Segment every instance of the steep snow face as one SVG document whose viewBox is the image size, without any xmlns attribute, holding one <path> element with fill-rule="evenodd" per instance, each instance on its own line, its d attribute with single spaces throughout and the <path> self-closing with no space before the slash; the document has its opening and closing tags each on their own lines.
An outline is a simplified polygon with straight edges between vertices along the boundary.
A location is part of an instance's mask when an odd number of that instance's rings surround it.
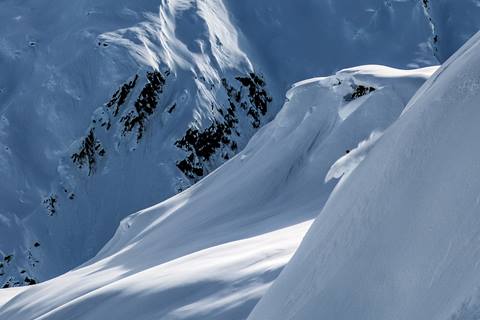
<svg viewBox="0 0 480 320">
<path fill-rule="evenodd" d="M 284 91 L 290 83 L 325 71 L 332 72 L 350 65 L 379 62 L 401 67 L 436 64 L 432 29 L 421 1 L 265 1 L 106 0 L 102 1 L 80 0 L 74 2 L 37 0 L 3 0 L 0 15 L 0 161 L 0 252 L 5 267 L 0 274 L 0 287 L 27 284 L 59 274 L 92 257 L 111 237 L 120 220 L 128 214 L 156 203 L 190 186 L 242 149 L 254 133 L 277 113 L 283 99 Z M 448 23 L 437 58 L 445 56 L 478 27 L 477 9 L 467 0 L 457 2 L 458 14 L 435 23 Z M 439 15 L 450 7 L 446 5 L 431 8 Z M 461 20 L 461 32 L 455 32 L 453 21 Z"/>
<path fill-rule="evenodd" d="M 62 1 L 3 1 L 1 11 L 0 68 L 7 71 L 0 76 L 0 251 L 4 266 L 0 274 L 0 287 L 26 284 L 51 277 L 67 270 L 90 258 L 111 238 L 120 220 L 129 213 L 158 202 L 186 188 L 242 149 L 253 133 L 276 113 L 271 97 L 278 95 L 274 85 L 269 86 L 239 46 L 238 36 L 221 1 L 198 2 L 173 1 L 162 3 L 155 1 L 77 1 L 73 4 Z"/>
<path fill-rule="evenodd" d="M 257 132 L 243 151 L 197 184 L 169 200 L 125 218 L 111 241 L 105 246 L 95 258 L 78 268 L 52 280 L 27 288 L 20 292 L 0 291 L 0 319 L 101 319 L 105 318 L 126 319 L 245 319 L 260 298 L 288 261 L 302 239 L 313 219 L 322 208 L 341 175 L 350 174 L 353 167 L 369 150 L 363 146 L 376 143 L 374 137 L 381 134 L 401 113 L 409 99 L 434 71 L 434 67 L 407 71 L 370 65 L 341 71 L 330 77 L 312 79 L 295 84 L 287 94 L 287 101 L 274 120 Z M 326 183 L 325 178 L 334 166 L 336 174 Z"/>
<path fill-rule="evenodd" d="M 398 121 L 389 128 L 361 164 L 334 192 L 323 210 L 316 220 L 291 262 L 255 309 L 249 319 L 310 319 L 314 318 L 337 319 L 473 319 L 478 317 L 479 303 L 479 242 L 478 231 L 480 227 L 479 208 L 480 179 L 476 173 L 480 170 L 475 144 L 480 135 L 478 102 L 480 97 L 480 34 L 472 39 L 457 53 L 420 89 Z"/>
</svg>

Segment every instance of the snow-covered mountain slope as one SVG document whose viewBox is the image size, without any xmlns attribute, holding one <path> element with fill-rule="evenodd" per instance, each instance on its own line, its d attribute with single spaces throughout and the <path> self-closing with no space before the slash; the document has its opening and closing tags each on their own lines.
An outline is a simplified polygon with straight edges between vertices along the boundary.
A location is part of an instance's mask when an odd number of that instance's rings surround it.
<svg viewBox="0 0 480 320">
<path fill-rule="evenodd" d="M 478 103 L 480 98 L 480 34 L 478 34 L 436 72 L 410 102 L 405 112 L 385 133 L 358 168 L 335 190 L 290 263 L 255 309 L 249 319 L 412 319 L 477 319 L 479 310 L 479 280 L 480 180 L 477 174 L 480 168 L 476 146 L 480 131 L 480 111 Z"/>
<path fill-rule="evenodd" d="M 274 85 L 267 89 L 262 74 L 254 74 L 253 65 L 238 46 L 237 33 L 229 21 L 228 14 L 220 2 L 201 3 L 199 9 L 192 4 L 176 1 L 160 5 L 158 1 L 78 1 L 73 4 L 63 1 L 3 1 L 1 12 L 3 16 L 1 68 L 8 71 L 1 78 L 0 170 L 2 178 L 0 185 L 0 245 L 3 259 L 9 256 L 9 269 L 1 273 L 1 287 L 27 283 L 26 279 L 45 279 L 74 267 L 92 256 L 110 239 L 121 218 L 139 209 L 158 202 L 188 186 L 244 147 L 252 134 L 276 110 L 271 105 L 271 96 L 276 96 Z M 183 26 L 192 39 L 175 39 Z M 215 9 L 215 15 L 206 20 L 201 17 L 210 13 Z M 206 53 L 196 50 L 211 45 Z M 153 40 L 165 41 L 164 48 Z"/>
<path fill-rule="evenodd" d="M 289 260 L 315 217 L 322 208 L 340 176 L 349 172 L 359 163 L 382 133 L 400 114 L 414 93 L 434 71 L 435 67 L 407 71 L 370 65 L 341 71 L 330 77 L 313 79 L 297 83 L 287 94 L 287 101 L 275 119 L 260 130 L 241 153 L 186 191 L 160 204 L 137 213 L 123 220 L 115 235 L 93 260 L 76 269 L 49 281 L 28 288 L 18 294 L 0 291 L 0 319 L 133 319 L 245 319 L 255 304 Z"/>
<path fill-rule="evenodd" d="M 373 0 L 357 1 L 216 0 L 206 1 L 166 0 L 79 0 L 72 2 L 57 0 L 2 0 L 0 14 L 0 220 L 0 258 L 4 260 L 0 276 L 0 286 L 16 286 L 50 278 L 74 267 L 92 257 L 111 238 L 120 220 L 130 213 L 159 202 L 196 182 L 243 148 L 257 129 L 273 118 L 281 106 L 285 89 L 293 82 L 318 74 L 329 74 L 347 66 L 369 63 L 383 63 L 403 68 L 431 65 L 441 61 L 478 29 L 480 10 L 475 1 L 457 1 L 453 11 L 448 1 L 438 1 L 426 7 L 418 0 L 396 1 Z"/>
</svg>

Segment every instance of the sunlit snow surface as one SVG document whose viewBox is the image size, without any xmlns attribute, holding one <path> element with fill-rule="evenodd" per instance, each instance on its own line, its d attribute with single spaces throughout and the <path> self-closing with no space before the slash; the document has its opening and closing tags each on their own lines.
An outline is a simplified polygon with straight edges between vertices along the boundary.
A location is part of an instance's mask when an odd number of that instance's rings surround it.
<svg viewBox="0 0 480 320">
<path fill-rule="evenodd" d="M 297 0 L 223 0 L 201 1 L 169 0 L 75 0 L 2 0 L 0 12 L 0 257 L 4 261 L 0 284 L 21 285 L 30 277 L 44 281 L 85 263 L 73 271 L 32 288 L 0 290 L 0 319 L 77 319 L 104 318 L 116 314 L 118 319 L 244 319 L 290 258 L 310 224 L 320 212 L 340 177 L 345 184 L 384 138 L 385 129 L 398 118 L 410 98 L 434 70 L 430 68 L 407 71 L 371 65 L 347 69 L 326 78 L 315 78 L 298 83 L 285 95 L 286 91 L 295 81 L 332 73 L 350 66 L 378 63 L 405 69 L 434 65 L 443 61 L 477 31 L 480 24 L 478 1 Z M 193 183 L 175 165 L 186 153 L 174 145 L 191 126 L 204 130 L 217 120 L 230 104 L 221 79 L 231 81 L 253 71 L 263 76 L 273 101 L 258 128 L 252 128 L 247 111 L 238 112 L 238 147 L 224 158 L 220 151 L 204 164 L 208 174 L 236 153 L 240 154 L 190 189 L 166 201 L 128 217 L 133 212 L 167 199 Z M 122 135 L 121 117 L 129 112 L 154 67 L 169 75 L 155 113 L 148 119 L 141 142 L 135 133 Z M 70 158 L 94 126 L 107 155 L 99 161 L 94 174 L 76 167 Z M 122 85 L 136 78 L 140 79 L 107 133 L 100 124 L 105 115 L 105 105 Z M 466 95 L 478 84 L 461 80 L 459 90 Z M 49 202 L 55 194 L 55 210 Z M 119 222 L 126 217 L 111 240 Z"/>
<path fill-rule="evenodd" d="M 236 84 L 235 77 L 254 71 L 265 76 L 266 90 L 274 99 L 260 125 L 272 120 L 282 105 L 285 92 L 294 82 L 320 75 L 328 75 L 347 67 L 372 63 L 389 65 L 405 69 L 439 64 L 479 28 L 480 7 L 473 1 L 429 1 L 428 10 L 417 0 L 395 1 L 373 0 L 297 0 L 214 0 L 208 1 L 162 0 L 75 0 L 2 0 L 0 11 L 0 256 L 14 255 L 0 279 L 0 287 L 8 282 L 11 275 L 23 285 L 24 271 L 39 282 L 63 273 L 93 257 L 112 236 L 120 221 L 129 214 L 167 199 L 192 184 L 175 165 L 187 155 L 174 145 L 190 126 L 207 129 L 229 105 L 222 83 L 222 77 Z M 142 140 L 137 144 L 135 132 L 123 136 L 120 119 L 133 105 L 146 81 L 146 72 L 155 67 L 171 70 L 156 110 L 147 123 Z M 93 126 L 107 154 L 99 159 L 93 175 L 76 167 L 70 158 Z M 139 80 L 108 132 L 98 123 L 105 115 L 105 105 L 114 93 L 138 74 Z M 237 115 L 238 125 L 237 149 L 229 157 L 243 149 L 256 130 L 251 127 L 248 116 L 240 111 Z M 219 151 L 205 164 L 206 174 L 225 161 Z M 359 101 L 342 109 L 339 116 L 346 119 L 358 106 Z M 49 200 L 55 196 L 55 213 L 51 216 Z M 361 141 L 355 141 L 347 147 L 353 150 Z M 399 102 L 406 103 L 406 98 L 399 93 Z"/>
<path fill-rule="evenodd" d="M 476 145 L 480 134 L 480 90 L 480 34 L 477 34 L 436 72 L 417 93 L 399 119 L 387 129 L 365 159 L 334 192 L 312 226 L 294 257 L 272 287 L 257 306 L 249 319 L 378 319 L 418 320 L 422 319 L 455 320 L 478 319 L 479 312 L 480 220 L 480 180 L 478 174 L 480 166 Z"/>
<path fill-rule="evenodd" d="M 354 150 L 349 155 L 355 155 L 357 146 L 377 132 L 382 132 L 400 115 L 408 100 L 436 68 L 405 71 L 379 66 L 365 66 L 342 71 L 333 76 L 313 79 L 296 84 L 287 94 L 287 101 L 275 119 L 258 132 L 240 154 L 188 190 L 158 205 L 130 216 L 123 221 L 113 238 L 92 261 L 62 276 L 29 288 L 12 298 L 10 290 L 5 293 L 4 304 L 0 308 L 0 319 L 100 319 L 107 316 L 117 319 L 245 319 L 255 304 L 289 260 L 315 217 L 322 208 L 337 180 L 325 181 L 327 174 L 338 158 L 344 159 L 347 150 Z M 359 85 L 375 87 L 374 91 L 350 101 L 352 94 Z M 346 118 L 341 111 L 354 103 L 355 107 Z"/>
</svg>

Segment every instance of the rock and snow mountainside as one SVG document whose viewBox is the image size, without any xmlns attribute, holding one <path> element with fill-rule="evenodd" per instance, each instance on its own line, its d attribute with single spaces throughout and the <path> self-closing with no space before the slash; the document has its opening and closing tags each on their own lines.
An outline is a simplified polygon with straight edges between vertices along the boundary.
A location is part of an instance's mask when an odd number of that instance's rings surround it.
<svg viewBox="0 0 480 320">
<path fill-rule="evenodd" d="M 10 289 L 0 293 L 1 314 L 10 317 L 23 308 L 20 318 L 39 313 L 46 317 L 76 317 L 70 310 L 85 312 L 83 302 L 98 301 L 111 294 L 134 294 L 143 288 L 128 281 L 146 285 L 146 304 L 161 296 L 164 305 L 145 309 L 144 318 L 156 314 L 180 314 L 182 318 L 244 317 L 292 254 L 310 222 L 323 206 L 338 178 L 356 167 L 432 70 L 403 72 L 375 66 L 346 70 L 330 78 L 302 82 L 288 93 L 289 100 L 273 124 L 260 128 L 278 113 L 287 87 L 295 81 L 319 74 L 328 74 L 347 66 L 378 62 L 403 68 L 416 68 L 442 62 L 478 29 L 480 9 L 476 1 L 389 1 L 381 0 L 349 1 L 217 0 L 207 1 L 165 0 L 79 0 L 74 3 L 57 0 L 2 0 L 0 16 L 0 226 L 0 287 L 26 285 L 50 278 L 71 269 L 90 258 L 111 238 L 120 220 L 128 214 L 158 202 L 192 185 L 239 152 L 259 129 L 257 135 L 242 154 L 196 187 L 166 202 L 126 219 L 113 239 L 96 258 L 75 271 L 19 295 L 25 289 Z M 239 260 L 225 260 L 214 267 L 208 263 L 215 257 L 229 253 Z M 204 274 L 175 272 L 180 265 L 193 270 L 203 264 Z M 59 296 L 56 285 L 70 283 L 70 294 Z M 20 305 L 31 297 L 44 302 L 35 306 Z M 129 303 L 115 312 L 134 312 Z M 90 313 L 102 314 L 102 309 L 89 306 Z M 163 279 L 149 283 L 150 273 Z"/>
<path fill-rule="evenodd" d="M 0 192 L 0 287 L 23 285 L 50 278 L 66 271 L 93 257 L 112 236 L 120 220 L 128 214 L 159 202 L 190 186 L 241 150 L 258 129 L 274 117 L 281 105 L 286 88 L 293 82 L 320 74 L 330 74 L 348 66 L 372 63 L 380 63 L 403 68 L 413 68 L 436 64 L 456 50 L 480 26 L 480 9 L 475 1 L 419 1 L 415 0 L 397 1 L 374 0 L 356 1 L 213 0 L 209 1 L 163 0 L 78 0 L 74 2 L 59 0 L 2 0 L 0 14 Z"/>
<path fill-rule="evenodd" d="M 0 229 L 0 287 L 28 284 L 65 272 L 92 257 L 111 238 L 120 220 L 128 214 L 158 202 L 187 187 L 244 147 L 252 134 L 275 114 L 272 97 L 278 97 L 276 85 L 264 82 L 268 70 L 257 70 L 239 46 L 238 33 L 230 21 L 227 9 L 220 1 L 199 2 L 173 1 L 50 1 L 7 1 L 1 3 L 0 74 Z"/>
<path fill-rule="evenodd" d="M 398 118 L 410 98 L 434 71 L 435 67 L 407 71 L 370 65 L 341 71 L 330 77 L 313 79 L 297 83 L 287 94 L 287 101 L 273 121 L 262 128 L 239 154 L 195 185 L 169 200 L 124 219 L 115 235 L 93 260 L 66 274 L 35 286 L 0 290 L 0 319 L 140 319 L 245 319 L 260 298 L 288 261 L 332 191 L 339 177 L 350 172 L 360 163 L 387 127 Z"/>
<path fill-rule="evenodd" d="M 400 118 L 385 133 L 358 168 L 340 183 L 315 221 L 292 260 L 255 309 L 249 319 L 406 319 L 410 320 L 423 319 L 477 319 L 480 309 L 479 274 L 480 258 L 480 184 L 477 142 L 480 135 L 480 34 L 478 34 L 436 72 L 412 99 Z"/>
</svg>

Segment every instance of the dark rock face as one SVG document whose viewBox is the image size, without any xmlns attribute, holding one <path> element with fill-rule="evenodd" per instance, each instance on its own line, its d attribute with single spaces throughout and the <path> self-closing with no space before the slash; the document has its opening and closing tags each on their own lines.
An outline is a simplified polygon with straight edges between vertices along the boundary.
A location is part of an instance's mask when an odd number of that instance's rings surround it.
<svg viewBox="0 0 480 320">
<path fill-rule="evenodd" d="M 177 167 L 185 176 L 194 181 L 198 180 L 204 176 L 207 172 L 206 168 L 214 155 L 219 154 L 224 160 L 228 160 L 232 154 L 236 153 L 238 146 L 234 136 L 240 136 L 237 127 L 241 118 L 238 115 L 239 110 L 243 110 L 251 121 L 251 126 L 255 129 L 260 127 L 262 117 L 268 112 L 268 106 L 272 101 L 265 88 L 266 84 L 262 77 L 254 73 L 251 73 L 243 77 L 234 78 L 239 82 L 240 86 L 236 88 L 228 83 L 227 79 L 222 79 L 222 84 L 228 99 L 228 105 L 225 109 L 219 108 L 217 110 L 222 119 L 214 119 L 210 126 L 203 130 L 194 127 L 190 127 L 182 138 L 176 141 L 175 145 L 188 153 L 184 159 L 177 162 Z"/>
<path fill-rule="evenodd" d="M 51 194 L 45 199 L 44 199 L 43 203 L 47 210 L 49 216 L 54 216 L 57 211 L 57 197 L 55 194 Z"/>
<path fill-rule="evenodd" d="M 21 285 L 21 283 L 14 278 L 12 277 L 11 277 L 3 284 L 2 289 L 4 289 L 12 287 L 17 287 Z"/>
<path fill-rule="evenodd" d="M 2 286 L 3 289 L 14 287 L 23 286 L 33 285 L 39 283 L 34 278 L 27 276 L 26 276 L 23 281 L 23 283 L 15 278 L 14 277 L 10 277 Z"/>
<path fill-rule="evenodd" d="M 204 169 L 204 164 L 210 161 L 212 156 L 223 146 L 228 146 L 234 152 L 237 148 L 237 144 L 229 138 L 235 125 L 239 121 L 235 118 L 233 118 L 229 121 L 219 122 L 216 120 L 206 129 L 202 132 L 195 128 L 189 128 L 184 137 L 176 142 L 176 146 L 184 150 L 189 152 L 187 157 L 177 163 L 177 167 L 188 177 L 194 180 L 203 176 L 205 172 Z M 226 153 L 222 156 L 225 160 L 229 158 L 228 153 Z"/>
<path fill-rule="evenodd" d="M 106 152 L 101 143 L 95 136 L 95 129 L 91 128 L 89 132 L 82 142 L 80 149 L 76 153 L 72 154 L 71 158 L 74 164 L 76 164 L 79 168 L 83 168 L 86 164 L 88 166 L 89 172 L 88 174 L 90 175 L 94 173 L 96 168 L 97 158 L 98 156 L 103 157 Z"/>
<path fill-rule="evenodd" d="M 5 256 L 3 260 L 8 264 L 9 263 L 13 260 L 14 256 L 15 255 L 12 254 Z"/>
<path fill-rule="evenodd" d="M 127 107 L 126 103 L 136 86 L 139 79 L 139 75 L 135 75 L 133 79 L 125 83 L 115 92 L 110 100 L 105 105 L 101 118 L 92 120 L 88 133 L 84 138 L 78 151 L 72 154 L 71 158 L 74 164 L 79 168 L 88 167 L 88 175 L 94 175 L 99 157 L 104 157 L 106 153 L 101 141 L 95 134 L 95 128 L 102 127 L 108 132 L 112 126 L 112 119 L 116 118 L 122 111 L 122 106 Z M 145 130 L 147 120 L 153 115 L 158 103 L 158 97 L 162 93 L 169 71 L 167 70 L 164 75 L 159 71 L 154 70 L 146 73 L 147 82 L 143 88 L 134 104 L 134 108 L 129 111 L 125 111 L 120 120 L 122 134 L 125 135 L 130 132 L 135 131 L 137 135 L 137 142 L 142 138 Z M 75 197 L 75 193 L 70 193 L 68 198 L 72 201 Z"/>
<path fill-rule="evenodd" d="M 120 108 L 125 102 L 131 91 L 135 86 L 138 79 L 138 75 L 135 75 L 134 79 L 129 82 L 125 83 L 122 87 L 115 92 L 111 99 L 106 105 L 107 108 L 113 108 L 113 116 L 117 116 L 120 110 Z"/>
<path fill-rule="evenodd" d="M 37 281 L 36 280 L 32 278 L 27 276 L 27 277 L 24 278 L 24 284 L 27 285 L 33 285 L 37 283 Z"/>
<path fill-rule="evenodd" d="M 175 111 L 176 107 L 176 103 L 175 103 L 166 111 L 170 114 L 173 113 Z"/>
<path fill-rule="evenodd" d="M 344 99 L 347 103 L 348 102 L 352 101 L 358 98 L 366 95 L 376 90 L 374 87 L 368 87 L 361 85 L 354 85 L 351 87 L 355 90 L 352 93 L 345 96 L 344 95 Z"/>
<path fill-rule="evenodd" d="M 24 279 L 23 284 L 22 281 L 13 276 L 8 277 L 8 278 L 1 286 L 1 288 L 6 288 L 15 287 L 23 285 L 29 285 L 36 284 L 37 282 L 34 278 L 27 275 Z M 6 274 L 5 269 L 8 265 L 12 263 L 14 259 L 14 254 L 10 254 L 3 257 L 3 262 L 0 262 L 0 277 L 2 277 Z M 18 272 L 21 276 L 22 275 L 27 273 L 27 271 L 23 269 L 22 269 Z"/>
<path fill-rule="evenodd" d="M 422 6 L 423 4 L 425 14 L 428 19 L 430 25 L 432 30 L 433 35 L 431 39 L 432 43 L 432 48 L 436 57 L 439 58 L 438 53 L 439 55 L 439 48 L 438 43 L 439 45 L 440 38 L 437 32 L 437 28 L 434 20 L 431 13 L 431 8 L 429 0 L 422 0 Z"/>
<path fill-rule="evenodd" d="M 177 167 L 190 179 L 194 181 L 206 175 L 206 164 L 211 161 L 214 154 L 221 153 L 219 156 L 226 160 L 238 150 L 238 145 L 233 136 L 240 136 L 237 127 L 239 120 L 238 112 L 242 110 L 251 121 L 251 127 L 255 129 L 260 127 L 262 118 L 268 112 L 268 106 L 272 99 L 267 92 L 265 80 L 259 75 L 254 72 L 235 78 L 237 85 L 233 86 L 225 78 L 220 81 L 227 96 L 228 104 L 225 108 L 216 108 L 219 115 L 206 129 L 200 129 L 193 126 L 188 129 L 183 137 L 176 141 L 175 145 L 188 153 L 184 159 L 177 162 Z M 83 140 L 78 151 L 72 154 L 71 159 L 78 168 L 88 167 L 88 175 L 94 175 L 99 157 L 104 157 L 106 153 L 101 141 L 95 134 L 95 128 L 102 126 L 108 131 L 115 123 L 113 119 L 120 115 L 119 125 L 123 136 L 134 131 L 138 143 L 143 138 L 148 120 L 155 112 L 159 103 L 159 97 L 163 93 L 167 78 L 170 74 L 169 70 L 162 72 L 155 70 L 146 73 L 146 83 L 140 92 L 132 108 L 128 109 L 127 102 L 138 84 L 140 77 L 136 74 L 133 79 L 123 84 L 105 105 L 102 118 L 93 120 L 87 135 Z M 174 103 L 166 111 L 173 114 L 177 104 Z M 72 201 L 76 196 L 72 193 L 69 197 Z M 213 104 L 211 109 L 215 111 Z M 126 108 L 122 112 L 122 107 Z"/>
<path fill-rule="evenodd" d="M 252 119 L 252 126 L 259 129 L 261 116 L 265 116 L 268 110 L 268 104 L 272 102 L 272 98 L 268 95 L 265 89 L 265 81 L 261 77 L 254 73 L 250 73 L 248 76 L 242 77 L 237 77 L 236 80 L 240 82 L 243 88 L 248 89 L 248 99 L 250 103 L 243 102 L 239 105 L 248 112 L 247 113 Z"/>
<path fill-rule="evenodd" d="M 145 130 L 146 122 L 148 119 L 154 112 L 157 106 L 158 101 L 158 97 L 162 92 L 166 81 L 166 77 L 170 74 L 167 70 L 165 77 L 160 71 L 147 72 L 147 82 L 135 103 L 135 109 L 131 111 L 122 117 L 121 120 L 124 126 L 123 131 L 123 135 L 136 129 L 137 135 L 137 141 L 139 141 L 143 136 Z"/>
</svg>

